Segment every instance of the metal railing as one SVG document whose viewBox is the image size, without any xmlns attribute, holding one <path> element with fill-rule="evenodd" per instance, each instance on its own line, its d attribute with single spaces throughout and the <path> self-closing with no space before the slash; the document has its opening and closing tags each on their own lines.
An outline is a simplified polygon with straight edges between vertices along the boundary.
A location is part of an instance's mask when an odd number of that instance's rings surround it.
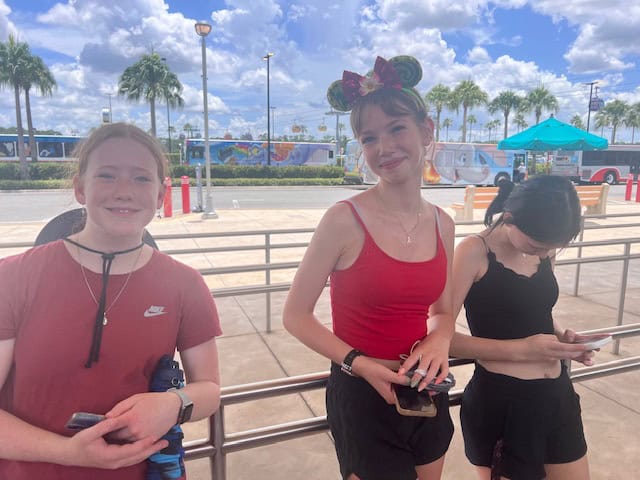
<svg viewBox="0 0 640 480">
<path fill-rule="evenodd" d="M 222 388 L 221 405 L 218 411 L 209 420 L 210 437 L 185 443 L 186 461 L 208 457 L 210 464 L 211 479 L 226 480 L 226 456 L 234 452 L 272 444 L 328 431 L 329 427 L 325 416 L 319 416 L 233 433 L 226 433 L 224 417 L 226 406 L 312 390 L 325 388 L 329 374 L 328 371 Z M 640 355 L 622 359 L 614 360 L 591 366 L 571 370 L 570 375 L 573 382 L 579 382 L 640 369 Z M 610 333 L 617 342 L 622 338 L 640 335 L 640 323 L 580 332 L 585 334 L 598 333 Z M 463 389 L 456 389 L 449 393 L 451 406 L 456 406 L 460 404 Z M 473 362 L 465 359 L 450 359 L 450 366 L 456 368 Z"/>
<path fill-rule="evenodd" d="M 328 371 L 311 374 L 222 388 L 221 409 L 209 419 L 210 436 L 185 443 L 186 459 L 210 458 L 212 478 L 222 480 L 226 479 L 226 457 L 228 453 L 327 431 L 328 425 L 324 416 L 316 417 L 234 433 L 226 433 L 224 429 L 225 406 L 326 387 Z M 260 243 L 214 247 L 205 247 L 178 249 L 161 249 L 165 253 L 172 255 L 264 251 L 264 263 L 201 269 L 202 275 L 217 275 L 264 271 L 264 284 L 217 288 L 211 290 L 216 298 L 240 295 L 266 294 L 266 331 L 271 332 L 271 293 L 290 289 L 290 282 L 271 283 L 271 271 L 297 268 L 300 260 L 272 263 L 272 252 L 276 250 L 307 247 L 308 242 L 274 242 L 274 237 L 282 235 L 309 235 L 315 230 L 311 228 L 292 229 L 186 234 L 169 234 L 153 236 L 157 242 L 173 240 L 195 240 L 200 239 L 261 237 Z M 594 241 L 582 241 L 585 230 L 614 228 L 639 227 L 639 222 L 607 225 L 583 225 L 578 242 L 573 243 L 566 248 L 578 248 L 577 258 L 557 260 L 556 265 L 577 265 L 574 293 L 577 296 L 581 264 L 617 261 L 623 262 L 616 326 L 582 333 L 611 333 L 615 338 L 614 353 L 618 353 L 620 338 L 640 335 L 640 324 L 623 325 L 624 306 L 629 270 L 629 261 L 640 258 L 639 253 L 631 254 L 631 246 L 640 243 L 640 237 Z M 629 358 L 607 362 L 596 366 L 579 368 L 571 372 L 572 379 L 577 382 L 602 376 L 616 374 L 640 368 L 640 355 Z M 582 257 L 583 248 L 622 245 L 624 250 L 622 254 L 590 257 Z M 0 250 L 33 247 L 33 242 L 0 243 Z M 603 218 L 637 217 L 639 214 L 616 214 L 612 215 L 588 215 L 584 219 Z M 450 393 L 452 405 L 458 405 L 462 390 L 455 390 Z M 480 226 L 482 221 L 458 222 L 459 225 Z M 463 360 L 451 360 L 451 366 L 457 366 L 470 362 Z M 468 233 L 459 233 L 455 237 L 462 237 Z"/>
</svg>

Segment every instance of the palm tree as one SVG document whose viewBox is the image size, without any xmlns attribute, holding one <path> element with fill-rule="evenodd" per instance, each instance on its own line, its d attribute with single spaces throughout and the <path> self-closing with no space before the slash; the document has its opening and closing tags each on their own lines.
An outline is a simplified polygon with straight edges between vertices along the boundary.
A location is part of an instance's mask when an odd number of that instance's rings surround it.
<svg viewBox="0 0 640 480">
<path fill-rule="evenodd" d="M 442 127 L 445 128 L 446 132 L 446 137 L 445 141 L 448 141 L 448 132 L 450 127 L 453 126 L 453 121 L 449 118 L 445 118 L 442 123 Z"/>
<path fill-rule="evenodd" d="M 31 55 L 28 44 L 16 41 L 17 40 L 10 34 L 7 42 L 0 42 L 0 87 L 8 86 L 13 88 L 16 113 L 17 137 L 17 147 L 19 159 L 20 171 L 21 179 L 26 180 L 29 178 L 24 141 L 24 134 L 22 126 L 22 119 L 20 101 L 20 93 L 21 87 L 27 77 L 29 59 Z"/>
<path fill-rule="evenodd" d="M 629 106 L 625 101 L 617 99 L 606 103 L 604 107 L 600 111 L 608 117 L 609 123 L 612 127 L 611 144 L 615 144 L 615 139 L 618 125 L 624 122 Z"/>
<path fill-rule="evenodd" d="M 529 92 L 526 96 L 523 103 L 522 108 L 525 112 L 529 112 L 534 111 L 537 125 L 540 121 L 540 118 L 543 110 L 548 110 L 555 114 L 558 110 L 558 102 L 555 96 L 543 86 L 541 86 Z"/>
<path fill-rule="evenodd" d="M 491 141 L 492 135 L 492 131 L 500 126 L 501 121 L 497 119 L 493 119 L 485 124 L 485 129 L 486 127 L 489 131 L 489 136 L 488 140 Z"/>
<path fill-rule="evenodd" d="M 32 87 L 36 87 L 43 96 L 51 96 L 55 87 L 57 86 L 56 82 L 50 70 L 44 63 L 41 57 L 32 55 L 29 59 L 27 76 L 22 85 L 25 96 L 25 107 L 27 118 L 27 123 L 31 156 L 31 161 L 35 163 L 38 159 L 38 153 L 35 140 L 35 131 L 33 127 L 30 98 L 30 91 Z"/>
<path fill-rule="evenodd" d="M 577 128 L 585 130 L 586 128 L 580 115 L 576 114 L 577 115 L 574 115 L 570 121 L 570 124 Z"/>
<path fill-rule="evenodd" d="M 184 106 L 184 101 L 180 95 L 184 88 L 175 74 L 169 70 L 168 66 L 156 52 L 142 57 L 138 62 L 126 68 L 118 82 L 118 95 L 123 96 L 128 100 L 136 102 L 142 99 L 150 104 L 151 128 L 151 134 L 156 137 L 156 120 L 155 107 L 157 99 L 166 101 L 172 108 Z"/>
<path fill-rule="evenodd" d="M 458 112 L 461 105 L 463 108 L 462 135 L 462 142 L 466 144 L 466 131 L 468 110 L 474 107 L 486 104 L 488 100 L 488 95 L 477 85 L 471 80 L 465 80 L 456 86 L 452 93 L 449 105 Z"/>
<path fill-rule="evenodd" d="M 491 101 L 488 106 L 489 112 L 493 114 L 499 111 L 503 113 L 504 119 L 504 129 L 503 138 L 508 137 L 508 119 L 511 111 L 517 111 L 524 100 L 514 92 L 510 90 L 499 92 L 498 96 Z"/>
<path fill-rule="evenodd" d="M 600 136 L 604 136 L 604 128 L 610 126 L 610 120 L 604 108 L 596 113 L 595 117 L 595 128 L 600 128 L 601 130 Z"/>
<path fill-rule="evenodd" d="M 472 127 L 477 121 L 476 117 L 472 114 L 469 114 L 467 117 L 467 122 L 469 126 L 469 141 L 472 142 Z"/>
<path fill-rule="evenodd" d="M 626 126 L 632 128 L 632 132 L 631 143 L 635 143 L 635 129 L 640 127 L 640 101 L 630 106 L 627 112 L 624 122 Z"/>
<path fill-rule="evenodd" d="M 514 122 L 518 129 L 518 134 L 522 129 L 526 129 L 528 126 L 528 124 L 524 117 L 523 113 L 519 112 L 515 115 Z"/>
<path fill-rule="evenodd" d="M 182 130 L 186 133 L 187 133 L 188 137 L 186 138 L 193 138 L 193 126 L 189 123 L 185 123 L 183 126 Z"/>
<path fill-rule="evenodd" d="M 440 116 L 443 108 L 450 103 L 451 92 L 450 88 L 442 84 L 437 84 L 426 94 L 425 99 L 428 105 L 433 106 L 436 111 L 435 128 L 436 126 L 435 140 L 439 142 L 440 124 Z"/>
</svg>

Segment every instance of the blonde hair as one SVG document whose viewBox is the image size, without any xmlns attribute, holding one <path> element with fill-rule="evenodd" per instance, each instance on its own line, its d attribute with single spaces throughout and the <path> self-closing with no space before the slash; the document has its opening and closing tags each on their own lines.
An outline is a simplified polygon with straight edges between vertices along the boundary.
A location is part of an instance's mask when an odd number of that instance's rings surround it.
<svg viewBox="0 0 640 480">
<path fill-rule="evenodd" d="M 114 138 L 126 138 L 137 142 L 146 148 L 152 155 L 156 162 L 158 178 L 162 184 L 168 173 L 168 162 L 163 148 L 157 139 L 149 135 L 138 127 L 122 122 L 118 123 L 106 124 L 93 131 L 89 136 L 78 145 L 74 151 L 74 155 L 78 158 L 78 167 L 76 175 L 81 178 L 86 172 L 91 153 L 103 143 L 108 140 Z"/>
</svg>

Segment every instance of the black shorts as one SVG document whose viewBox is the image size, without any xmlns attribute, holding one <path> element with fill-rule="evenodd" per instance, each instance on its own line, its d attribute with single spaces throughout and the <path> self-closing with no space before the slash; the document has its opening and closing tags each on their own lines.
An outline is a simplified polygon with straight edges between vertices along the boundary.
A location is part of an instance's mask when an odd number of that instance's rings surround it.
<svg viewBox="0 0 640 480">
<path fill-rule="evenodd" d="M 559 378 L 547 379 L 522 380 L 510 376 L 493 373 L 476 364 L 474 375 L 465 388 L 460 412 L 466 455 L 473 465 L 491 467 L 495 447 L 498 441 L 503 441 L 498 470 L 501 475 L 513 480 L 539 480 L 545 477 L 544 464 L 568 463 L 579 459 L 586 454 L 587 447 L 583 431 L 579 398 L 564 367 Z"/>
<path fill-rule="evenodd" d="M 448 394 L 438 394 L 433 398 L 437 408 L 437 415 L 431 418 L 402 416 L 397 411 L 395 405 L 389 405 L 366 380 L 342 373 L 338 365 L 332 364 L 326 392 L 327 413 L 328 421 L 334 439 L 342 476 L 346 479 L 350 474 L 356 474 L 361 480 L 416 480 L 415 466 L 431 463 L 444 455 L 448 448 L 453 434 L 453 423 L 450 416 Z"/>
</svg>

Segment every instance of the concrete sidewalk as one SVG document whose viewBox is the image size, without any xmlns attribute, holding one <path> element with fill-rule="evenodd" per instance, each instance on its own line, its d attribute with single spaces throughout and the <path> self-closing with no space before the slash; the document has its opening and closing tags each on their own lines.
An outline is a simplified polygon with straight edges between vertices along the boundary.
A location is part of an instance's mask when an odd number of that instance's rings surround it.
<svg viewBox="0 0 640 480">
<path fill-rule="evenodd" d="M 272 333 L 265 333 L 265 295 L 257 295 L 220 298 L 217 302 L 225 334 L 218 340 L 223 385 L 227 386 L 328 370 L 328 361 L 306 348 L 282 329 L 281 321 L 282 307 L 286 293 L 272 294 Z M 636 438 L 640 427 L 640 392 L 637 387 L 640 370 L 575 384 L 581 400 L 593 480 L 640 478 L 636 460 L 640 455 L 640 441 Z M 308 480 L 340 479 L 332 441 L 327 432 L 310 437 L 231 454 L 227 457 L 227 478 L 232 480 L 254 478 L 273 480 L 304 478 Z M 575 265 L 556 268 L 562 295 L 555 309 L 555 317 L 563 326 L 583 330 L 615 325 L 622 268 L 621 261 L 582 265 L 579 297 L 572 296 Z M 219 219 L 203 221 L 197 214 L 179 215 L 171 218 L 154 220 L 148 228 L 152 234 L 213 232 L 315 227 L 323 213 L 323 209 L 300 210 L 218 210 Z M 227 407 L 225 413 L 227 433 L 239 431 L 325 414 L 324 391 L 314 391 Z M 451 413 L 457 428 L 447 457 L 444 478 L 450 480 L 474 480 L 474 473 L 464 456 L 458 418 L 459 408 L 453 407 Z M 258 263 L 264 261 L 264 253 L 242 253 L 183 255 L 179 259 L 198 268 Z M 624 323 L 640 323 L 640 261 L 631 261 L 625 304 Z M 0 242 L 33 241 L 43 223 L 27 224 L 0 224 Z M 640 236 L 639 228 L 586 230 L 585 241 Z M 640 354 L 640 337 L 622 340 L 619 357 L 613 354 L 609 345 L 596 357 L 603 361 Z M 206 279 L 211 288 L 263 282 L 264 274 L 257 274 L 254 278 L 248 275 Z M 161 241 L 161 249 L 228 244 L 239 240 L 219 239 L 215 241 L 199 239 L 186 241 Z M 209 479 L 207 460 L 198 460 L 187 464 L 191 480 Z M 640 213 L 640 204 L 619 202 L 608 206 L 608 213 Z M 325 291 L 318 304 L 317 314 L 328 326 L 331 322 L 328 296 Z M 582 256 L 608 255 L 622 252 L 622 246 L 586 250 Z M 292 261 L 301 259 L 304 248 L 278 253 L 276 261 Z M 200 423 L 188 425 L 187 436 L 192 439 L 206 435 L 206 424 Z M 454 370 L 459 386 L 464 386 L 471 373 L 471 366 Z M 590 220 L 591 223 L 608 224 L 636 221 L 637 219 Z M 277 281 L 289 281 L 295 273 L 291 270 L 279 272 Z M 462 314 L 457 321 L 457 329 L 466 330 L 466 322 Z M 572 258 L 576 252 L 569 248 L 558 258 Z M 460 232 L 478 231 L 478 227 L 461 227 Z M 0 257 L 15 252 L 1 249 Z M 290 241 L 279 237 L 278 242 Z M 299 236 L 294 241 L 303 241 Z"/>
</svg>

